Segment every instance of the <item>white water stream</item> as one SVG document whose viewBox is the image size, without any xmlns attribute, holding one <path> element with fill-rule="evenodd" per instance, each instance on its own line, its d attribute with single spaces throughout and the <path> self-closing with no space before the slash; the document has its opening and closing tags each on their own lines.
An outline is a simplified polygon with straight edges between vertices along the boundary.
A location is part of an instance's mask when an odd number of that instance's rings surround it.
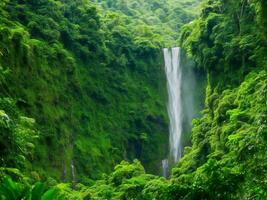
<svg viewBox="0 0 267 200">
<path fill-rule="evenodd" d="M 170 152 L 169 158 L 162 161 L 163 174 L 164 178 L 168 176 L 169 160 L 171 163 L 175 163 L 181 158 L 182 152 L 181 142 L 182 128 L 182 97 L 181 93 L 182 87 L 182 69 L 180 65 L 180 53 L 181 51 L 179 47 L 175 47 L 171 49 L 163 49 L 165 64 L 165 70 L 167 79 L 168 99 L 168 113 L 170 121 L 169 134 L 169 141 L 170 147 L 169 154 Z"/>
</svg>

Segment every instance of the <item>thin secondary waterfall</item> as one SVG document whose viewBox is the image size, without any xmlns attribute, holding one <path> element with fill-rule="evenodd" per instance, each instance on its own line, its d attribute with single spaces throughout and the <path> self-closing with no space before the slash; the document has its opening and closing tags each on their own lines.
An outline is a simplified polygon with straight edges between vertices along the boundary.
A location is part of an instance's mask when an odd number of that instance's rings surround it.
<svg viewBox="0 0 267 200">
<path fill-rule="evenodd" d="M 182 126 L 183 121 L 182 116 L 182 91 L 181 93 L 182 87 L 182 69 L 180 65 L 180 52 L 181 52 L 179 47 L 175 47 L 171 49 L 163 49 L 164 54 L 165 66 L 165 70 L 167 78 L 168 100 L 168 113 L 170 121 L 169 134 L 170 153 L 169 157 L 169 161 L 175 163 L 181 158 L 182 152 L 181 142 Z M 163 170 L 168 170 L 168 159 L 162 161 L 163 174 L 166 178 L 168 172 Z"/>
<path fill-rule="evenodd" d="M 72 187 L 75 188 L 76 184 L 76 178 L 75 167 L 74 162 L 75 161 L 71 160 L 71 166 L 70 164 L 71 168 L 72 182 Z"/>
<path fill-rule="evenodd" d="M 162 165 L 163 173 L 163 177 L 167 177 L 168 176 L 168 172 L 169 168 L 168 170 L 169 166 L 168 159 L 164 159 L 163 161 L 162 159 Z"/>
</svg>

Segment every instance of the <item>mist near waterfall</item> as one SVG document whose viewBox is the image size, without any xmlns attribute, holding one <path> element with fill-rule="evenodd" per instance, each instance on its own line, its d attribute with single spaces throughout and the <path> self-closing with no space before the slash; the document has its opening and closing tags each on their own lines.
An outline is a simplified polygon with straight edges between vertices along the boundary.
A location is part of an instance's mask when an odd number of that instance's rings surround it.
<svg viewBox="0 0 267 200">
<path fill-rule="evenodd" d="M 180 64 L 182 71 L 182 82 L 181 86 L 182 106 L 183 114 L 182 118 L 183 122 L 182 121 L 182 130 L 183 135 L 181 143 L 183 149 L 184 146 L 190 145 L 190 139 L 193 119 L 201 116 L 200 112 L 204 106 L 204 102 L 205 96 L 204 98 L 205 90 L 206 78 L 203 71 L 198 69 L 193 61 L 188 58 L 181 49 L 180 60 Z"/>
</svg>

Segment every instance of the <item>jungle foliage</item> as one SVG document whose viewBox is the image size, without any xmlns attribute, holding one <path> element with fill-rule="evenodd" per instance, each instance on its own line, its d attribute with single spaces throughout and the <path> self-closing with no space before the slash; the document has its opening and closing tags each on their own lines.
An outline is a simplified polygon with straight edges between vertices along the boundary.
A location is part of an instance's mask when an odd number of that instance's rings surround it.
<svg viewBox="0 0 267 200">
<path fill-rule="evenodd" d="M 200 16 L 180 29 L 183 23 L 194 19 L 187 9 L 196 9 L 196 4 L 192 1 L 151 1 L 151 5 L 143 1 L 94 1 L 90 3 L 84 1 L 56 0 L 43 1 L 5 0 L 0 3 L 1 22 L 0 35 L 0 83 L 1 87 L 0 110 L 0 152 L 1 158 L 0 179 L 0 191 L 4 191 L 0 199 L 8 199 L 8 195 L 26 196 L 30 199 L 35 190 L 40 190 L 38 198 L 42 200 L 47 193 L 55 193 L 53 199 L 115 199 L 126 200 L 131 199 L 142 200 L 243 199 L 267 199 L 267 192 L 267 70 L 267 2 L 263 0 L 206 0 L 202 2 Z M 168 180 L 145 172 L 157 172 L 156 163 L 166 155 L 168 124 L 165 107 L 165 82 L 160 49 L 175 42 L 179 36 L 181 45 L 191 59 L 195 61 L 197 67 L 205 71 L 207 78 L 205 105 L 200 118 L 194 120 L 191 139 L 192 146 L 184 148 L 184 156 L 174 167 Z M 74 161 L 79 178 L 76 183 L 69 183 L 71 173 L 69 165 Z M 60 171 L 63 171 L 62 177 L 66 183 L 59 183 Z M 183 22 L 179 16 L 190 16 Z M 123 158 L 133 161 L 122 161 L 111 170 Z M 183 11 L 178 8 L 188 8 Z M 133 159 L 138 158 L 141 162 Z"/>
<path fill-rule="evenodd" d="M 145 24 L 140 18 L 145 10 L 149 10 L 149 15 L 153 15 L 153 10 L 148 3 L 144 4 L 143 11 L 139 14 L 140 20 L 135 20 L 114 5 L 114 9 L 108 9 L 106 5 L 96 2 L 91 2 L 80 0 L 40 0 L 36 1 L 20 0 L 5 0 L 0 2 L 0 81 L 1 89 L 0 93 L 1 133 L 1 166 L 18 168 L 29 174 L 33 172 L 37 174 L 38 179 L 45 179 L 50 176 L 58 180 L 70 181 L 72 178 L 71 165 L 74 165 L 78 181 L 87 182 L 100 177 L 103 172 L 111 172 L 112 168 L 123 159 L 132 160 L 136 158 L 140 160 L 149 172 L 159 173 L 159 161 L 166 156 L 168 147 L 168 122 L 165 105 L 166 99 L 165 79 L 162 63 L 161 48 L 167 45 L 170 40 L 174 43 L 174 38 L 165 41 L 159 33 L 159 27 L 153 24 Z M 172 12 L 171 6 L 159 4 L 158 8 L 164 7 L 165 11 Z M 185 19 L 181 17 L 178 21 L 182 23 L 188 22 L 189 17 Z M 188 11 L 182 10 L 181 14 L 188 15 Z M 196 5 L 189 2 L 188 7 Z M 139 9 L 129 7 L 133 11 Z"/>
</svg>

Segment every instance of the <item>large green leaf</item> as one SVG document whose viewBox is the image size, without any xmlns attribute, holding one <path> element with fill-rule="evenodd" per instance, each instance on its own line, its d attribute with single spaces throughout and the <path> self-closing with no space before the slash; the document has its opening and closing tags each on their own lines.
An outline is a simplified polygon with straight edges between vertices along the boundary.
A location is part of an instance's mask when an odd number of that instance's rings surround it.
<svg viewBox="0 0 267 200">
<path fill-rule="evenodd" d="M 36 183 L 32 189 L 31 195 L 31 199 L 34 200 L 40 200 L 42 197 L 43 192 L 44 194 L 45 189 L 44 184 L 39 182 L 37 183 Z"/>
<path fill-rule="evenodd" d="M 0 194 L 6 198 L 7 199 L 15 199 L 13 200 L 17 199 L 19 193 L 19 189 L 17 184 L 12 181 L 11 178 L 7 177 L 3 180 L 3 181 L 1 185 L 0 186 Z"/>
<path fill-rule="evenodd" d="M 54 200 L 58 199 L 58 195 L 59 191 L 58 189 L 51 189 L 47 191 L 46 191 L 44 195 L 42 196 L 41 200 Z"/>
</svg>

